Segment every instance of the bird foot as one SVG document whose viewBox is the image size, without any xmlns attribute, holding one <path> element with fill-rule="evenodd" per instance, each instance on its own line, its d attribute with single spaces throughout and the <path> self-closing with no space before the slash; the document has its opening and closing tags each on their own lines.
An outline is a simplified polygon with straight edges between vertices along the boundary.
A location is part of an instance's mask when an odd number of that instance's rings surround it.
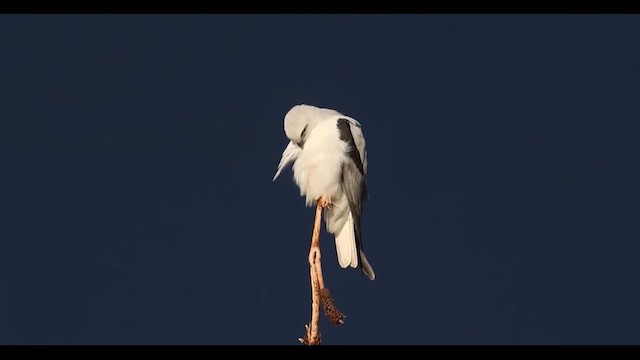
<svg viewBox="0 0 640 360">
<path fill-rule="evenodd" d="M 317 200 L 317 201 L 322 208 L 326 208 L 330 206 L 332 203 L 330 196 L 325 195 L 321 195 Z"/>
</svg>

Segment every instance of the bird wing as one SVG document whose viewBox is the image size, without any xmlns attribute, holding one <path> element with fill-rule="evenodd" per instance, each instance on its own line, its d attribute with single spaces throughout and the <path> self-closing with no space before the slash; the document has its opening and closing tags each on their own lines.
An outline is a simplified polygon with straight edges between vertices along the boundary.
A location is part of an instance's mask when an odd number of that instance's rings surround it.
<svg viewBox="0 0 640 360">
<path fill-rule="evenodd" d="M 300 147 L 294 143 L 290 141 L 286 148 L 284 150 L 280 161 L 278 165 L 277 170 L 272 180 L 273 182 L 280 175 L 281 171 L 285 168 L 292 162 L 296 160 L 302 151 Z"/>
<path fill-rule="evenodd" d="M 356 147 L 360 155 L 363 165 L 363 173 L 366 178 L 367 172 L 367 154 L 365 144 L 366 144 L 362 130 L 361 125 L 358 121 L 350 117 L 346 117 L 350 124 L 350 128 L 354 141 Z"/>
<path fill-rule="evenodd" d="M 342 187 L 348 201 L 355 225 L 357 249 L 361 249 L 360 236 L 360 218 L 362 210 L 362 202 L 367 196 L 364 167 L 360 152 L 356 145 L 351 129 L 351 123 L 348 119 L 340 118 L 337 122 L 340 138 L 346 145 L 346 154 L 348 158 L 342 165 Z"/>
<path fill-rule="evenodd" d="M 339 118 L 337 123 L 340 139 L 346 143 L 346 154 L 348 159 L 343 162 L 342 169 L 341 185 L 349 206 L 349 216 L 347 219 L 347 224 L 352 223 L 355 242 L 357 252 L 358 262 L 362 270 L 371 280 L 375 280 L 375 274 L 364 253 L 362 242 L 361 229 L 361 221 L 362 205 L 364 201 L 368 199 L 368 194 L 366 184 L 366 171 L 367 167 L 365 143 L 364 137 L 359 123 L 353 119 L 349 118 Z"/>
<path fill-rule="evenodd" d="M 337 123 L 340 139 L 346 143 L 347 148 L 346 154 L 350 161 L 346 161 L 343 165 L 342 172 L 343 187 L 350 204 L 356 214 L 360 216 L 362 202 L 368 199 L 368 193 L 366 184 L 367 164 L 367 159 L 365 145 L 365 141 L 360 124 L 355 119 L 349 118 L 339 118 Z"/>
</svg>

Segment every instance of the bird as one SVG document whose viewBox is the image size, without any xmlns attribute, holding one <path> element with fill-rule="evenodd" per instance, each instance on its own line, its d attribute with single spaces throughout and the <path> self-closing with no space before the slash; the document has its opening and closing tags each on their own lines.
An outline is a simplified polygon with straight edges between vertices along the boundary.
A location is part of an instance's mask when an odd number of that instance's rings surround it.
<svg viewBox="0 0 640 360">
<path fill-rule="evenodd" d="M 283 170 L 292 164 L 293 178 L 300 190 L 300 196 L 305 197 L 305 204 L 308 208 L 319 202 L 325 207 L 324 218 L 327 232 L 334 235 L 338 263 L 343 268 L 359 268 L 371 280 L 375 280 L 375 273 L 364 252 L 363 247 L 361 226 L 362 206 L 369 198 L 366 181 L 368 163 L 367 158 L 366 143 L 360 122 L 335 110 L 304 104 L 299 104 L 292 107 L 284 116 L 284 132 L 289 141 L 283 152 L 272 181 L 276 180 Z"/>
</svg>

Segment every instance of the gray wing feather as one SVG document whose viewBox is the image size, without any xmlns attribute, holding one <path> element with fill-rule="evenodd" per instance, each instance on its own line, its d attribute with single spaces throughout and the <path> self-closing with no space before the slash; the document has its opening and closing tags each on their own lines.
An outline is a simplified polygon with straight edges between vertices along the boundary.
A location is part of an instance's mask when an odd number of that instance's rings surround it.
<svg viewBox="0 0 640 360">
<path fill-rule="evenodd" d="M 353 119 L 339 118 L 337 124 L 341 140 L 347 144 L 347 155 L 351 161 L 344 162 L 342 172 L 344 190 L 346 194 L 350 204 L 356 205 L 358 216 L 361 212 L 361 203 L 369 198 L 366 183 L 367 163 L 367 159 L 365 147 L 365 141 L 359 123 Z"/>
<path fill-rule="evenodd" d="M 352 133 L 353 126 L 359 126 L 344 118 L 340 118 L 337 122 L 340 138 L 347 146 L 347 155 L 350 159 L 344 162 L 342 169 L 342 188 L 347 198 L 354 221 L 355 234 L 357 251 L 359 260 L 358 262 L 362 267 L 361 252 L 362 248 L 361 227 L 360 221 L 363 201 L 367 199 L 368 195 L 366 187 L 365 174 L 365 166 L 366 154 L 364 151 L 364 139 L 360 130 L 359 135 L 362 145 L 359 149 Z"/>
</svg>

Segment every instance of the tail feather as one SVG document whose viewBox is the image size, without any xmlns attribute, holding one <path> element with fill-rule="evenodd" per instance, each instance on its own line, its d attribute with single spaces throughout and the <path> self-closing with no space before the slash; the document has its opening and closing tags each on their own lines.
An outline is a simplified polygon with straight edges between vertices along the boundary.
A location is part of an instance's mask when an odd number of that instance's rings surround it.
<svg viewBox="0 0 640 360">
<path fill-rule="evenodd" d="M 352 215 L 350 211 L 348 211 L 347 219 L 341 230 L 335 237 L 336 247 L 338 262 L 343 269 L 349 266 L 356 268 L 359 264 L 362 271 L 369 279 L 374 280 L 375 278 L 375 274 L 362 249 L 358 249 L 358 244 L 356 226 Z"/>
<path fill-rule="evenodd" d="M 361 265 L 362 272 L 371 280 L 375 280 L 375 274 L 364 253 L 361 249 L 360 251 L 360 255 Z"/>
<path fill-rule="evenodd" d="M 347 211 L 348 217 L 340 232 L 335 237 L 336 250 L 339 264 L 343 268 L 350 266 L 354 268 L 358 266 L 358 258 L 355 237 L 355 232 L 353 219 L 351 213 Z"/>
</svg>

